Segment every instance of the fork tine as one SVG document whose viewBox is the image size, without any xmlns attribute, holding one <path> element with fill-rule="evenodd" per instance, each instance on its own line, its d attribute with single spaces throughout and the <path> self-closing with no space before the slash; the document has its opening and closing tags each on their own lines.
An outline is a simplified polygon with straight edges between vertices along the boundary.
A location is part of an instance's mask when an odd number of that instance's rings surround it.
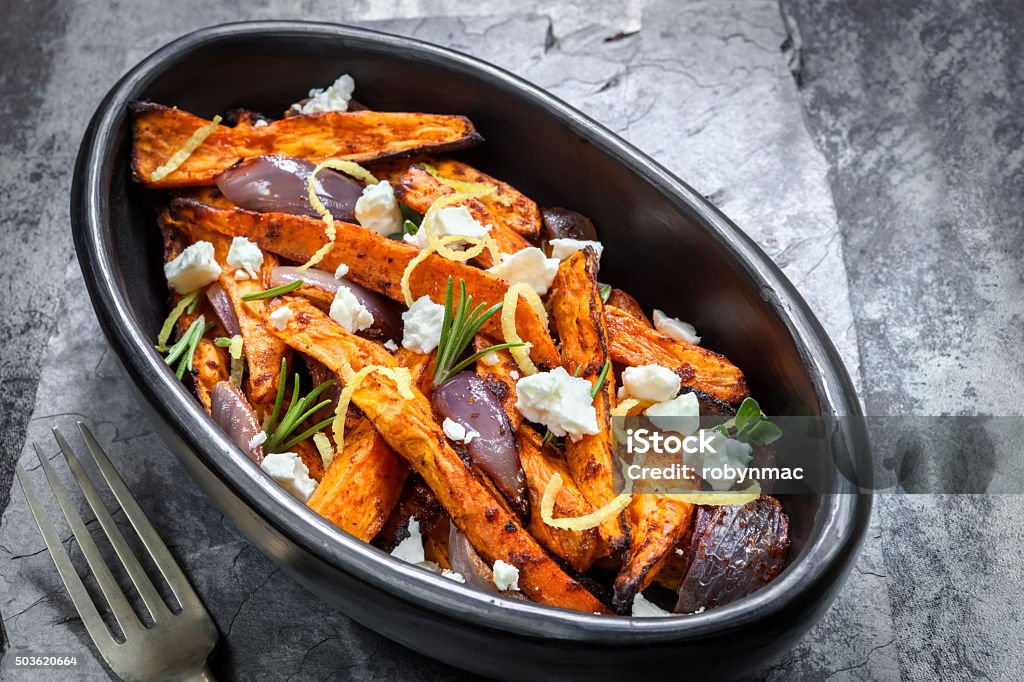
<svg viewBox="0 0 1024 682">
<path fill-rule="evenodd" d="M 184 574 L 173 557 L 99 444 L 83 422 L 76 423 L 103 476 L 118 502 L 140 538 L 183 609 L 190 608 L 204 609 L 201 602 Z"/>
<path fill-rule="evenodd" d="M 109 661 L 113 648 L 117 646 L 91 599 L 39 497 L 30 481 L 24 468 L 19 463 L 16 467 L 16 473 L 34 519 L 40 531 L 51 558 L 87 631 L 104 658 Z"/>
<path fill-rule="evenodd" d="M 170 615 L 169 610 L 127 543 L 124 537 L 78 459 L 59 430 L 54 428 L 53 433 L 68 464 L 70 469 L 77 480 L 91 509 L 103 529 L 155 622 L 159 622 Z"/>
<path fill-rule="evenodd" d="M 36 445 L 36 452 L 52 491 L 59 504 L 97 582 L 120 627 L 126 638 L 141 629 L 142 625 L 99 551 L 90 533 L 75 506 L 67 490 L 58 478 L 47 458 Z"/>
</svg>

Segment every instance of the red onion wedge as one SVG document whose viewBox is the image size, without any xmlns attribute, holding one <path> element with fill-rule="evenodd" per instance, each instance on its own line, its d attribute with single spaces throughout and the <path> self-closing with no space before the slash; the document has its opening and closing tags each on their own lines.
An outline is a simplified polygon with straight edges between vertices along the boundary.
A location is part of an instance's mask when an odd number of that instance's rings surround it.
<svg viewBox="0 0 1024 682">
<path fill-rule="evenodd" d="M 525 475 L 520 462 L 515 438 L 507 416 L 500 403 L 477 374 L 465 370 L 433 390 L 431 400 L 434 410 L 441 419 L 449 418 L 461 425 L 468 431 L 472 430 L 480 434 L 466 444 L 471 461 L 488 475 L 524 523 L 529 520 L 529 505 Z"/>
<path fill-rule="evenodd" d="M 402 338 L 402 306 L 388 298 L 345 279 L 339 279 L 324 271 L 313 268 L 301 271 L 298 267 L 284 266 L 273 267 L 271 272 L 270 287 L 276 287 L 300 279 L 307 285 L 313 286 L 335 295 L 340 287 L 345 287 L 364 305 L 374 318 L 373 326 L 359 334 L 371 338 L 391 339 L 398 341 Z M 377 333 L 365 334 L 372 330 Z"/>
<path fill-rule="evenodd" d="M 542 209 L 542 234 L 545 239 L 566 238 L 581 240 L 597 240 L 597 232 L 591 220 L 578 212 L 558 207 L 552 207 Z"/>
<path fill-rule="evenodd" d="M 240 325 L 235 311 L 230 298 L 219 282 L 215 282 L 206 289 L 206 296 L 226 333 L 230 337 L 241 334 Z"/>
<path fill-rule="evenodd" d="M 241 450 L 246 453 L 251 460 L 258 464 L 264 459 L 263 444 L 252 445 L 252 441 L 262 430 L 256 415 L 242 392 L 225 380 L 216 384 L 212 392 L 211 403 L 211 417 Z"/>
<path fill-rule="evenodd" d="M 316 165 L 304 160 L 279 156 L 263 156 L 246 161 L 223 172 L 216 178 L 217 186 L 224 196 L 239 207 L 260 212 L 278 212 L 317 218 L 321 217 L 310 205 L 308 197 L 308 179 Z M 317 195 L 336 220 L 354 222 L 354 207 L 363 190 L 363 185 L 343 174 L 326 168 L 318 174 L 316 180 Z"/>
<path fill-rule="evenodd" d="M 450 570 L 463 576 L 467 585 L 488 592 L 498 592 L 494 584 L 492 570 L 476 552 L 465 535 L 464 535 L 453 522 L 450 527 L 448 551 Z"/>
</svg>

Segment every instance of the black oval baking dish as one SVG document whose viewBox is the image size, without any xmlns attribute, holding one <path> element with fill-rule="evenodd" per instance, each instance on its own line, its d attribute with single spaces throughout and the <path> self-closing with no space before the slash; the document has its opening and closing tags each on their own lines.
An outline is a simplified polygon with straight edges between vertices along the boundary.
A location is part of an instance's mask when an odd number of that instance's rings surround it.
<svg viewBox="0 0 1024 682">
<path fill-rule="evenodd" d="M 71 200 L 74 241 L 91 298 L 105 335 L 166 443 L 200 485 L 250 539 L 300 583 L 368 627 L 429 656 L 496 678 L 622 678 L 735 677 L 755 670 L 790 648 L 829 606 L 857 555 L 868 521 L 871 497 L 854 494 L 807 495 L 783 499 L 793 532 L 790 564 L 775 581 L 747 598 L 698 615 L 642 619 L 590 615 L 489 596 L 404 563 L 340 531 L 288 495 L 259 471 L 218 429 L 151 347 L 168 307 L 155 212 L 164 198 L 131 182 L 129 101 L 148 98 L 208 117 L 239 106 L 274 113 L 345 71 L 355 76 L 359 99 L 373 109 L 465 114 L 475 123 L 487 142 L 458 156 L 519 188 L 543 205 L 565 205 L 593 217 L 606 246 L 601 279 L 619 283 L 647 306 L 657 306 L 696 323 L 709 347 L 725 354 L 746 372 L 749 384 L 767 413 L 861 417 L 857 398 L 836 351 L 798 293 L 758 247 L 710 203 L 647 156 L 559 100 L 503 70 L 461 54 L 410 39 L 339 25 L 292 22 L 251 22 L 205 28 L 173 42 L 142 61 L 114 86 L 92 118 L 77 160 Z M 849 450 L 862 466 L 871 460 L 867 441 L 855 440 Z M 840 493 L 853 491 L 844 480 L 836 482 Z"/>
</svg>

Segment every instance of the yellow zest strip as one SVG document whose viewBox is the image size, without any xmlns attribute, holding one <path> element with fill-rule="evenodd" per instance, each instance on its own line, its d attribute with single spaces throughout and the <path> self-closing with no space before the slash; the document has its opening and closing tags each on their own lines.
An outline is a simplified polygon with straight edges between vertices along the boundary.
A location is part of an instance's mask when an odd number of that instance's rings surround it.
<svg viewBox="0 0 1024 682">
<path fill-rule="evenodd" d="M 543 495 L 541 505 L 541 517 L 544 522 L 553 527 L 566 530 L 581 531 L 596 527 L 607 521 L 616 517 L 629 506 L 632 498 L 631 494 L 620 494 L 609 503 L 597 510 L 581 517 L 569 518 L 554 518 L 553 514 L 556 497 L 563 487 L 563 482 L 559 473 L 555 473 L 549 481 Z"/>
<path fill-rule="evenodd" d="M 665 493 L 665 497 L 674 500 L 698 505 L 721 506 L 740 506 L 756 500 L 760 497 L 761 493 L 759 482 L 753 481 L 751 485 L 745 490 L 733 492 Z"/>
<path fill-rule="evenodd" d="M 218 126 L 222 119 L 220 115 L 215 115 L 211 122 L 198 128 L 184 144 L 184 145 L 171 155 L 165 163 L 153 171 L 150 176 L 150 182 L 157 182 L 165 178 L 179 168 Z"/>
<path fill-rule="evenodd" d="M 158 335 L 156 347 L 158 351 L 165 352 L 167 349 L 166 345 L 173 330 L 175 324 L 185 310 L 197 297 L 202 289 L 197 289 L 181 298 L 181 299 L 170 312 L 163 325 Z"/>
<path fill-rule="evenodd" d="M 334 459 L 335 453 L 326 435 L 321 432 L 318 432 L 313 435 L 313 441 L 321 457 L 325 471 L 329 468 Z"/>
<path fill-rule="evenodd" d="M 237 388 L 241 386 L 244 369 L 243 352 L 242 354 L 244 341 L 242 335 L 234 335 L 228 348 L 229 354 L 231 359 L 230 370 L 229 383 Z"/>
<path fill-rule="evenodd" d="M 344 445 L 344 435 L 345 419 L 351 398 L 365 377 L 374 372 L 378 372 L 392 379 L 395 383 L 401 396 L 407 400 L 413 399 L 414 395 L 411 389 L 412 385 L 412 376 L 409 368 L 399 367 L 390 367 L 379 365 L 369 365 L 355 373 L 351 373 L 351 367 L 346 364 L 341 367 L 345 385 L 340 395 L 332 427 L 336 452 L 342 452 Z"/>
<path fill-rule="evenodd" d="M 406 306 L 411 306 L 414 301 L 411 291 L 410 284 L 410 280 L 413 270 L 431 254 L 429 247 L 424 249 L 413 258 L 406 267 L 401 279 L 401 290 Z"/>
<path fill-rule="evenodd" d="M 629 411 L 635 407 L 641 404 L 639 400 L 631 398 L 629 398 L 620 403 L 610 410 L 610 415 L 614 417 L 624 417 L 629 415 Z"/>
<path fill-rule="evenodd" d="M 310 204 L 321 217 L 325 225 L 324 231 L 328 241 L 310 257 L 308 261 L 299 267 L 300 270 L 305 270 L 319 263 L 332 249 L 336 239 L 337 233 L 331 213 L 317 196 L 315 183 L 318 173 L 325 169 L 338 170 L 368 184 L 377 184 L 377 180 L 369 171 L 354 162 L 337 159 L 328 159 L 317 165 L 312 172 L 307 182 L 307 191 Z"/>
<path fill-rule="evenodd" d="M 496 193 L 497 189 L 495 186 L 482 183 L 463 181 L 450 178 L 442 177 L 439 172 L 434 166 L 425 163 L 420 165 L 426 172 L 443 184 L 456 190 L 456 192 L 466 195 L 473 198 L 482 198 Z"/>
<path fill-rule="evenodd" d="M 548 323 L 547 313 L 539 297 L 534 289 L 528 285 L 520 282 L 510 285 L 505 295 L 501 312 L 501 327 L 506 343 L 524 343 L 517 331 L 515 324 L 515 316 L 518 304 L 519 296 L 523 296 L 541 321 L 542 325 L 546 327 Z M 537 374 L 538 369 L 529 356 L 530 343 L 524 345 L 510 348 L 509 352 L 523 373 L 527 375 Z"/>
</svg>

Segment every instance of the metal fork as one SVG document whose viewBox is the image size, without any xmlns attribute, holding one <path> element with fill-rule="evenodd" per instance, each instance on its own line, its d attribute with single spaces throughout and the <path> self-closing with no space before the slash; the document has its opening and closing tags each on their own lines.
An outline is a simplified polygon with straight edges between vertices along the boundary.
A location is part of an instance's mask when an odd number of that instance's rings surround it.
<svg viewBox="0 0 1024 682">
<path fill-rule="evenodd" d="M 17 475 L 49 552 L 90 637 L 113 672 L 124 680 L 214 680 L 207 666 L 207 659 L 218 641 L 218 630 L 178 565 L 96 440 L 83 423 L 78 422 L 78 427 L 105 480 L 181 607 L 180 613 L 174 613 L 163 600 L 127 543 L 78 459 L 58 429 L 52 429 L 56 440 L 93 513 L 114 549 L 152 618 L 153 625 L 148 627 L 139 619 L 100 553 L 66 489 L 38 445 L 35 450 L 47 479 L 103 595 L 124 636 L 124 643 L 116 641 L 98 612 L 25 470 L 18 464 Z"/>
</svg>

